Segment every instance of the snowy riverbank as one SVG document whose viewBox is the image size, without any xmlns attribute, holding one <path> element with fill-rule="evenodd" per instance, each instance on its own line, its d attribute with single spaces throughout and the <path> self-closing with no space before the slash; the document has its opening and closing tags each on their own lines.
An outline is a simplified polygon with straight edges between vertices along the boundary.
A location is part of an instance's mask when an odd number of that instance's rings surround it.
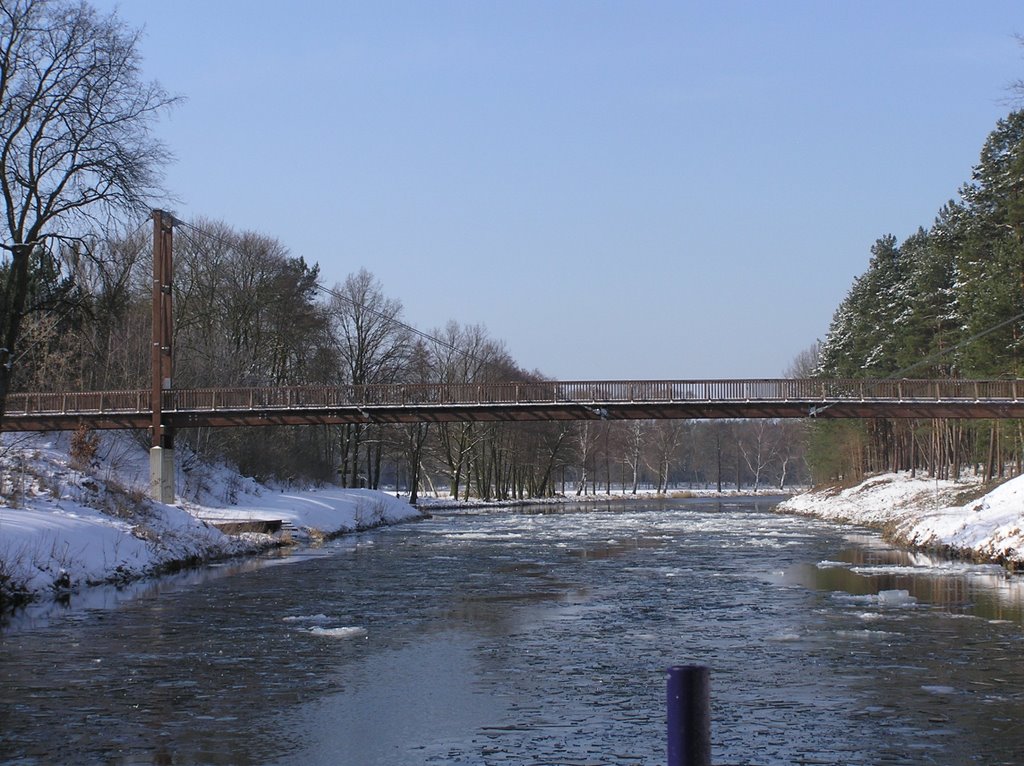
<svg viewBox="0 0 1024 766">
<path fill-rule="evenodd" d="M 266 487 L 225 467 L 194 462 L 189 471 L 178 470 L 177 483 L 181 501 L 170 506 L 148 500 L 148 454 L 145 447 L 124 434 L 105 434 L 84 459 L 81 451 L 74 459 L 70 433 L 26 436 L 8 435 L 0 456 L 3 496 L 0 505 L 0 609 L 22 600 L 64 595 L 91 585 L 127 582 L 190 565 L 256 552 L 289 542 L 303 543 L 338 534 L 419 518 L 422 512 L 390 494 L 368 490 L 332 488 L 299 491 Z M 977 484 L 917 479 L 903 475 L 875 476 L 851 488 L 814 490 L 791 498 L 778 506 L 781 511 L 882 528 L 894 543 L 915 547 L 940 549 L 965 557 L 1024 567 L 1024 476 L 1011 480 L 980 497 Z M 226 534 L 214 525 L 265 521 L 280 522 L 281 531 Z M 623 500 L 625 495 L 553 498 L 555 502 Z M 475 506 L 443 498 L 423 499 L 422 507 Z M 705 493 L 687 491 L 681 495 L 692 498 Z"/>
<path fill-rule="evenodd" d="M 0 507 L 0 609 L 13 602 L 67 594 L 91 585 L 126 582 L 186 566 L 237 555 L 254 553 L 289 542 L 299 542 L 419 518 L 421 512 L 391 495 L 376 491 L 338 488 L 296 491 L 268 488 L 225 467 L 197 464 L 189 471 L 178 471 L 179 502 L 169 506 L 148 500 L 148 455 L 145 448 L 124 435 L 105 435 L 85 465 L 71 457 L 70 434 L 49 434 L 26 437 L 8 435 L 0 461 L 4 495 Z M 226 534 L 210 523 L 282 521 L 280 532 Z"/>
<path fill-rule="evenodd" d="M 843 489 L 828 488 L 809 492 L 791 498 L 777 507 L 780 512 L 814 515 L 821 518 L 881 528 L 893 543 L 909 547 L 936 549 L 964 558 L 997 562 L 1016 568 L 1024 567 L 1024 477 L 1014 478 L 981 495 L 978 484 L 911 477 L 907 474 L 885 474 L 869 478 L 854 487 Z"/>
</svg>

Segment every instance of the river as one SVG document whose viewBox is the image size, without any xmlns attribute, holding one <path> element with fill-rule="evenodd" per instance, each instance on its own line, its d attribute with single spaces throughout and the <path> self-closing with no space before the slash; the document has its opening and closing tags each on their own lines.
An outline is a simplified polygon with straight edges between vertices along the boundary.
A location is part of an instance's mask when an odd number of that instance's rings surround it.
<svg viewBox="0 0 1024 766">
<path fill-rule="evenodd" d="M 440 513 L 430 520 L 337 540 L 319 550 L 222 566 L 76 600 L 68 608 L 26 611 L 0 629 L 0 764 L 148 764 L 418 766 L 422 764 L 659 764 L 665 760 L 665 667 L 696 662 L 711 667 L 714 764 L 787 764 L 1019 764 L 1024 748 L 1024 624 L 1021 581 L 994 567 L 968 566 L 893 550 L 870 531 L 775 513 L 765 501 L 673 501 Z"/>
</svg>

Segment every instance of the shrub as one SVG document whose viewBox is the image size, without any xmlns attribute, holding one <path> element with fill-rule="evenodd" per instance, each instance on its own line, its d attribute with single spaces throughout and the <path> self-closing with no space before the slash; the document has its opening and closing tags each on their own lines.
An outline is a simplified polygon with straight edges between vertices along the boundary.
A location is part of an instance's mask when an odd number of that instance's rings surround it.
<svg viewBox="0 0 1024 766">
<path fill-rule="evenodd" d="M 80 471 L 85 471 L 96 464 L 96 457 L 100 444 L 100 437 L 82 423 L 73 433 L 70 442 L 70 449 L 71 467 Z"/>
</svg>

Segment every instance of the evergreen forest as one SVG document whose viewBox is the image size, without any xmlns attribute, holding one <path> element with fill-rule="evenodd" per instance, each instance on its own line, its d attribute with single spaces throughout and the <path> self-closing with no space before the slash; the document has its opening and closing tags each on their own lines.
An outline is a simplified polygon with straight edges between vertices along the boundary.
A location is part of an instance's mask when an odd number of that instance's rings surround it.
<svg viewBox="0 0 1024 766">
<path fill-rule="evenodd" d="M 827 378 L 1020 378 L 1024 361 L 1024 111 L 1015 111 L 999 121 L 985 141 L 972 177 L 938 213 L 930 228 L 921 227 L 901 243 L 891 234 L 882 235 L 871 248 L 869 266 L 853 283 L 834 315 L 826 338 L 819 346 L 816 374 Z M 939 419 L 926 421 L 894 420 L 818 422 L 809 431 L 808 458 L 815 481 L 852 480 L 872 472 L 904 470 L 953 479 L 970 469 L 987 480 L 1021 472 L 1024 431 L 1019 421 L 976 421 Z"/>
</svg>

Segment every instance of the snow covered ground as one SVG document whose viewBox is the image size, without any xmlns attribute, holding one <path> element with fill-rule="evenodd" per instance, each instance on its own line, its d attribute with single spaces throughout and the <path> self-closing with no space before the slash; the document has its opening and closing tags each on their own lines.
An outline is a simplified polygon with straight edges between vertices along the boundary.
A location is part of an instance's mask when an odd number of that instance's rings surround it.
<svg viewBox="0 0 1024 766">
<path fill-rule="evenodd" d="M 262 550 L 288 539 L 300 541 L 418 518 L 421 513 L 396 497 L 377 491 L 339 488 L 296 491 L 272 489 L 240 476 L 228 467 L 197 464 L 189 471 L 178 470 L 177 484 L 181 501 L 171 506 L 148 500 L 148 452 L 125 434 L 104 434 L 86 465 L 71 457 L 70 434 L 7 435 L 0 456 L 0 607 L 6 599 L 58 595 L 93 584 L 125 582 L 190 564 Z M 285 529 L 276 535 L 252 533 L 228 536 L 206 521 L 280 520 Z"/>
<path fill-rule="evenodd" d="M 779 511 L 813 515 L 823 518 L 883 528 L 892 541 L 907 546 L 942 549 L 972 559 L 994 561 L 1018 566 L 1024 563 L 1024 476 L 1011 479 L 980 497 L 967 501 L 963 497 L 977 494 L 977 484 L 911 477 L 907 474 L 885 474 L 872 477 L 851 488 L 814 490 L 794 497 L 779 505 Z"/>
</svg>

